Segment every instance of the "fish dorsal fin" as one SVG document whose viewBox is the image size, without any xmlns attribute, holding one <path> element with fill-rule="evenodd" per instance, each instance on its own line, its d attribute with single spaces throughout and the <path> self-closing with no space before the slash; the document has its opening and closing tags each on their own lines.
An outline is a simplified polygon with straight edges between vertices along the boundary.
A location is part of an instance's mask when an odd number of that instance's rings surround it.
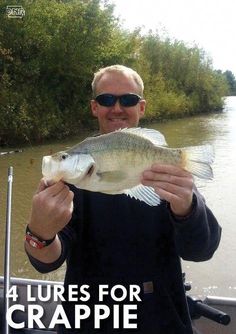
<svg viewBox="0 0 236 334">
<path fill-rule="evenodd" d="M 164 135 L 158 131 L 153 129 L 146 128 L 142 128 L 138 127 L 139 128 L 126 128 L 118 130 L 116 131 L 118 131 L 135 134 L 142 137 L 147 139 L 151 141 L 155 146 L 167 146 L 167 144 Z"/>
<path fill-rule="evenodd" d="M 137 200 L 143 201 L 147 204 L 151 206 L 156 206 L 160 204 L 160 197 L 157 195 L 152 187 L 145 186 L 140 184 L 140 185 L 133 187 L 134 188 L 124 190 L 123 193 L 124 193 L 132 198 L 139 199 Z"/>
</svg>

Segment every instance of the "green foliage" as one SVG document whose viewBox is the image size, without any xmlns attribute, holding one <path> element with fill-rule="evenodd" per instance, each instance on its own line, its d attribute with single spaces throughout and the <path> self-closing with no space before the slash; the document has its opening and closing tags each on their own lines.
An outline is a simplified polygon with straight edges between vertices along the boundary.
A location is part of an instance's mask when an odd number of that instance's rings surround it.
<svg viewBox="0 0 236 334">
<path fill-rule="evenodd" d="M 223 75 L 227 82 L 229 89 L 228 95 L 236 95 L 236 80 L 234 74 L 230 71 L 228 70 L 223 73 L 220 71 L 218 71 L 218 73 Z"/>
<path fill-rule="evenodd" d="M 76 132 L 81 124 L 87 121 L 88 116 L 90 92 L 90 85 L 95 66 L 104 62 L 104 50 L 110 42 L 113 33 L 118 22 L 112 17 L 112 11 L 109 5 L 101 9 L 99 1 L 95 0 L 89 1 L 63 2 L 41 0 L 34 2 L 25 0 L 21 3 L 27 15 L 22 19 L 10 19 L 1 13 L 3 19 L 0 24 L 1 45 L 1 76 L 6 75 L 8 88 L 6 88 L 6 80 L 1 83 L 1 95 L 5 95 L 4 104 L 1 100 L 0 112 L 1 116 L 1 127 L 0 142 L 16 141 L 14 139 L 40 141 L 48 137 L 62 137 Z M 9 115 L 6 120 L 6 109 Z M 1 8 L 5 7 L 1 2 Z"/>
<path fill-rule="evenodd" d="M 91 122 L 89 103 L 91 96 L 91 83 L 94 71 L 101 67 L 117 63 L 133 67 L 142 75 L 145 85 L 145 97 L 148 101 L 146 119 L 158 119 L 181 116 L 201 112 L 205 112 L 222 108 L 222 97 L 227 93 L 231 80 L 229 73 L 224 74 L 212 70 L 210 61 L 202 50 L 196 47 L 188 48 L 182 41 L 163 39 L 155 32 L 142 36 L 138 29 L 131 32 L 123 29 L 119 21 L 113 14 L 113 6 L 106 0 L 49 1 L 45 0 L 23 0 L 19 2 L 27 13 L 23 19 L 8 18 L 5 13 L 6 5 L 15 5 L 18 1 L 0 0 L 0 141 L 0 145 L 18 142 L 41 142 L 47 138 L 61 138 L 77 133 L 82 126 L 88 126 Z"/>
<path fill-rule="evenodd" d="M 206 57 L 205 52 L 197 47 L 188 48 L 184 43 L 176 40 L 172 41 L 168 38 L 162 40 L 158 34 L 150 32 L 143 40 L 140 58 L 141 65 L 139 69 L 144 79 L 146 86 L 146 95 L 151 110 L 148 110 L 152 117 L 164 118 L 177 117 L 185 115 L 212 111 L 222 109 L 223 105 L 222 97 L 227 93 L 227 86 L 224 78 L 216 72 L 212 70 L 210 59 Z"/>
</svg>

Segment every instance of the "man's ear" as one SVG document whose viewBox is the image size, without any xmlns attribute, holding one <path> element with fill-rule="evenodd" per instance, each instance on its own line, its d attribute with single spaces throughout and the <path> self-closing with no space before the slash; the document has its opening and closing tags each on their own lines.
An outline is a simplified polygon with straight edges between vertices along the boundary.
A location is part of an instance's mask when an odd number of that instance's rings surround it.
<svg viewBox="0 0 236 334">
<path fill-rule="evenodd" d="M 97 117 L 98 113 L 97 102 L 95 100 L 91 100 L 90 103 L 92 115 L 95 117 Z"/>
<path fill-rule="evenodd" d="M 146 100 L 141 100 L 139 103 L 140 110 L 139 111 L 139 115 L 141 119 L 144 115 L 145 113 L 146 104 Z"/>
</svg>

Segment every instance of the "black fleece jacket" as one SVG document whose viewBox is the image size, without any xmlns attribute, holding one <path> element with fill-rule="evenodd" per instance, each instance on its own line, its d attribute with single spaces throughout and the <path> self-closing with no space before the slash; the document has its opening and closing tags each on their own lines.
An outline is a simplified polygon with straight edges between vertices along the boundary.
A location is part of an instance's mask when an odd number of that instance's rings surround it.
<svg viewBox="0 0 236 334">
<path fill-rule="evenodd" d="M 142 301 L 138 303 L 138 329 L 113 329 L 112 321 L 104 321 L 102 329 L 95 331 L 92 318 L 84 322 L 83 329 L 71 331 L 61 328 L 59 333 L 121 333 L 154 334 L 188 334 L 192 333 L 191 323 L 188 311 L 182 277 L 180 257 L 186 260 L 195 261 L 204 261 L 211 258 L 218 246 L 220 239 L 221 229 L 211 211 L 206 205 L 202 196 L 196 190 L 194 194 L 192 211 L 189 216 L 181 219 L 172 214 L 167 203 L 163 200 L 159 206 L 151 207 L 144 203 L 130 198 L 125 195 L 109 195 L 85 191 L 77 189 L 72 186 L 74 193 L 74 210 L 72 218 L 68 224 L 59 234 L 62 245 L 62 254 L 56 262 L 49 264 L 45 264 L 29 256 L 31 262 L 36 269 L 43 273 L 57 269 L 66 259 L 67 267 L 65 279 L 65 289 L 71 284 L 89 284 L 92 297 L 89 302 L 92 309 L 97 302 L 97 293 L 99 284 L 109 284 L 109 286 L 120 284 L 128 288 L 130 284 L 138 284 L 141 289 L 140 297 Z M 74 325 L 74 304 L 66 301 L 63 305 L 72 326 Z M 147 281 L 152 288 L 147 294 L 143 288 Z M 112 310 L 112 300 L 108 298 L 107 302 Z M 123 304 L 129 304 L 129 300 L 125 300 Z"/>
</svg>

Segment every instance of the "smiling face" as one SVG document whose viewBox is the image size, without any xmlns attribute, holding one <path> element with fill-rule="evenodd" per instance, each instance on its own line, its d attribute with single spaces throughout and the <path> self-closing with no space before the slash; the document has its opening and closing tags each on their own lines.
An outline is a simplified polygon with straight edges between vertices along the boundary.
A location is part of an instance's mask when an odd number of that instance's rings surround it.
<svg viewBox="0 0 236 334">
<path fill-rule="evenodd" d="M 110 107 L 101 106 L 97 101 L 93 100 L 91 102 L 91 109 L 94 116 L 98 118 L 99 128 L 101 134 L 107 133 L 123 128 L 138 127 L 139 119 L 144 115 L 146 102 L 145 100 L 141 99 L 135 106 L 129 107 L 124 107 L 120 105 L 118 100 L 115 105 Z M 96 95 L 105 94 L 121 95 L 131 93 L 139 95 L 140 94 L 140 90 L 137 84 L 131 75 L 129 74 L 118 72 L 108 72 L 103 74 L 103 75 L 97 83 L 96 90 Z"/>
</svg>

